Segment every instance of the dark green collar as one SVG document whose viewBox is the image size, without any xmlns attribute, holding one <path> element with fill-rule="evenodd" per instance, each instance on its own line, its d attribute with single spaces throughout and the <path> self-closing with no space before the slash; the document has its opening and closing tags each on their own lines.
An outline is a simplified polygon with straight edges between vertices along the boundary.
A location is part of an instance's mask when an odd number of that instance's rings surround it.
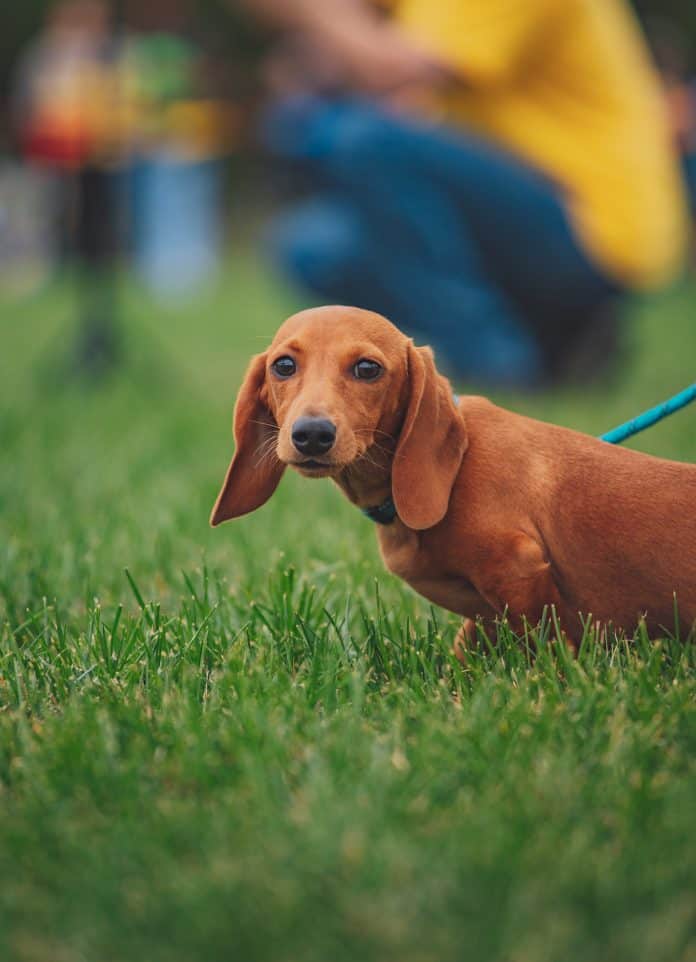
<svg viewBox="0 0 696 962">
<path fill-rule="evenodd" d="M 360 509 L 369 519 L 378 524 L 387 525 L 393 522 L 397 516 L 396 508 L 393 499 L 389 495 L 381 504 L 374 506 Z"/>
</svg>

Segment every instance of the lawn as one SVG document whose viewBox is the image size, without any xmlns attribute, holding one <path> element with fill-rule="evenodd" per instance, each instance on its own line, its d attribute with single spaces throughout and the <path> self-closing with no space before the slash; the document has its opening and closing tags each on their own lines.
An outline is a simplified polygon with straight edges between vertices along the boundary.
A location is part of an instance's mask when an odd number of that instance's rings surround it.
<svg viewBox="0 0 696 962">
<path fill-rule="evenodd" d="M 256 514 L 212 531 L 206 521 L 231 451 L 231 405 L 249 354 L 260 350 L 298 299 L 274 283 L 251 256 L 233 251 L 220 280 L 190 304 L 155 305 L 131 282 L 121 289 L 128 361 L 122 372 L 98 388 L 62 379 L 72 308 L 66 281 L 20 304 L 3 301 L 0 325 L 0 957 L 5 962 L 372 962 L 696 962 L 696 650 L 676 640 L 621 642 L 608 651 L 588 645 L 576 662 L 543 639 L 533 664 L 503 630 L 498 649 L 473 656 L 465 671 L 450 656 L 457 619 L 426 604 L 381 568 L 371 525 L 329 483 L 286 477 L 274 499 Z M 696 288 L 686 284 L 629 312 L 631 361 L 604 387 L 501 399 L 511 407 L 596 434 L 694 381 Z M 635 440 L 636 447 L 670 457 L 696 461 L 696 412 L 690 408 Z"/>
</svg>

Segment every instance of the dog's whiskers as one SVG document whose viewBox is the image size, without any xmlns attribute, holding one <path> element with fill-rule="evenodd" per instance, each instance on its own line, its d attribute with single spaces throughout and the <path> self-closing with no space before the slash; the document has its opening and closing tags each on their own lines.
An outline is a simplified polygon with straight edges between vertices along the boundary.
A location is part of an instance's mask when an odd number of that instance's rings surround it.
<svg viewBox="0 0 696 962">
<path fill-rule="evenodd" d="M 275 453 L 277 438 L 279 432 L 276 430 L 262 442 L 256 452 L 257 456 L 255 467 L 258 468 L 265 464 L 265 462 L 271 460 Z"/>
<path fill-rule="evenodd" d="M 356 428 L 353 433 L 357 435 L 364 434 L 381 434 L 387 439 L 395 444 L 396 442 L 393 436 L 387 432 L 376 429 L 368 428 Z M 372 441 L 367 450 L 374 448 L 388 458 L 393 456 L 394 451 L 372 437 Z M 384 465 L 376 465 L 374 466 L 384 467 Z"/>
<path fill-rule="evenodd" d="M 364 428 L 354 428 L 352 433 L 358 434 L 362 434 L 366 433 L 371 434 L 378 434 L 382 435 L 393 442 L 397 441 L 390 433 L 374 428 L 370 428 L 366 427 Z"/>
<path fill-rule="evenodd" d="M 368 449 L 356 459 L 350 467 L 358 467 L 362 462 L 369 465 L 380 471 L 386 470 L 387 466 L 386 464 L 381 464 L 368 454 Z"/>
<path fill-rule="evenodd" d="M 274 432 L 275 434 L 279 433 L 279 428 L 276 424 L 271 421 L 267 420 L 263 420 L 250 418 L 248 423 L 259 425 L 266 428 L 270 431 Z"/>
</svg>

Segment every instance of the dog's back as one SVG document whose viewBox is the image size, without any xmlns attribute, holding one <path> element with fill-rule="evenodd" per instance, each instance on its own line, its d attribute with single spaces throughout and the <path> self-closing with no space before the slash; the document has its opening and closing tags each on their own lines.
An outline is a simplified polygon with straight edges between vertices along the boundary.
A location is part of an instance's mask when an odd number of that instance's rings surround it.
<svg viewBox="0 0 696 962">
<path fill-rule="evenodd" d="M 504 411 L 481 399 L 464 399 L 463 408 L 469 433 L 469 449 L 465 463 L 467 472 L 479 465 L 489 478 L 489 495 L 509 502 L 504 514 L 517 514 L 506 523 L 528 524 L 538 532 L 551 562 L 555 581 L 564 600 L 575 610 L 629 628 L 639 613 L 647 612 L 649 624 L 673 629 L 675 594 L 682 628 L 688 629 L 696 620 L 696 466 L 657 458 L 603 442 L 586 435 Z M 496 460 L 505 484 L 490 484 L 490 466 Z"/>
</svg>

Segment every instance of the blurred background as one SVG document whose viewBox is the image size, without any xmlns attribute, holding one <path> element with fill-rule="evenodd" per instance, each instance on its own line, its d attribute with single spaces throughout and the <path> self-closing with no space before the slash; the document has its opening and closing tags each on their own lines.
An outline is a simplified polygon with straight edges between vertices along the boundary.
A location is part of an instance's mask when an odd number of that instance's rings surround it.
<svg viewBox="0 0 696 962">
<path fill-rule="evenodd" d="M 335 300 L 377 309 L 438 350 L 440 362 L 455 378 L 489 387 L 533 387 L 592 378 L 621 361 L 623 312 L 630 296 L 665 288 L 693 262 L 692 222 L 696 192 L 696 11 L 688 2 L 641 2 L 635 7 L 643 37 L 622 0 L 602 6 L 579 0 L 569 5 L 535 0 L 522 15 L 502 0 L 494 16 L 475 0 L 370 4 L 339 0 L 319 14 L 305 0 L 228 2 L 69 0 L 31 1 L 6 18 L 0 40 L 0 289 L 6 299 L 34 295 L 56 281 L 70 284 L 74 310 L 64 334 L 72 341 L 69 373 L 98 377 L 124 359 L 126 321 L 121 300 L 125 273 L 144 295 L 172 303 L 190 300 L 220 277 L 241 248 L 254 251 L 272 282 L 285 283 L 298 304 Z"/>
</svg>

